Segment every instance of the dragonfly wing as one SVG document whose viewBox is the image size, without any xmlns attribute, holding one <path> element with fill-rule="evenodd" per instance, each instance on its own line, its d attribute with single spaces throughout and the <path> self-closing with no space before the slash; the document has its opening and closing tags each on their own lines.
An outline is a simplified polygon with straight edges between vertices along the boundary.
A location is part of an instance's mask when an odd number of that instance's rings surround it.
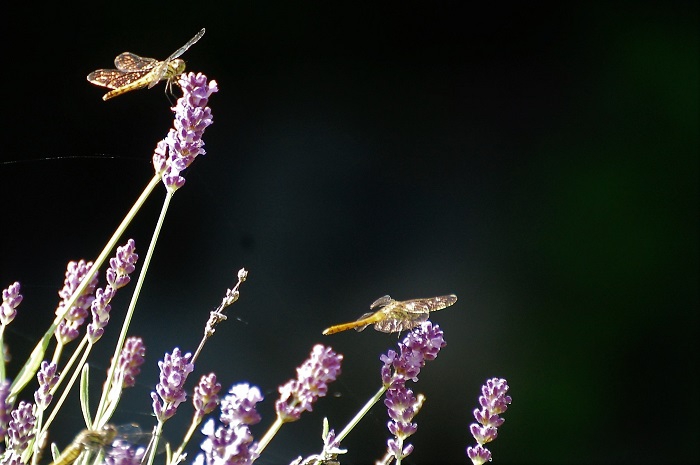
<svg viewBox="0 0 700 465">
<path fill-rule="evenodd" d="M 201 39 L 201 38 L 205 33 L 205 28 L 202 28 L 199 32 L 184 45 L 164 60 L 166 63 L 181 56 L 182 54 L 194 44 Z"/>
<path fill-rule="evenodd" d="M 409 301 L 397 302 L 407 313 L 418 314 L 427 313 L 443 309 L 455 303 L 457 299 L 456 295 L 452 294 L 452 295 L 439 296 L 430 298 L 407 300 Z"/>
<path fill-rule="evenodd" d="M 370 309 L 374 309 L 379 307 L 383 307 L 389 304 L 393 299 L 388 295 L 386 295 L 381 297 L 376 300 L 370 305 Z"/>
<path fill-rule="evenodd" d="M 130 72 L 143 70 L 152 68 L 159 62 L 153 58 L 143 57 L 139 56 L 130 52 L 124 52 L 116 57 L 114 63 L 118 70 Z"/>
<path fill-rule="evenodd" d="M 134 81 L 147 74 L 149 71 L 147 70 L 131 72 L 127 72 L 115 69 L 102 69 L 91 72 L 87 77 L 87 80 L 93 84 L 112 89 L 116 89 L 124 86 Z"/>
</svg>

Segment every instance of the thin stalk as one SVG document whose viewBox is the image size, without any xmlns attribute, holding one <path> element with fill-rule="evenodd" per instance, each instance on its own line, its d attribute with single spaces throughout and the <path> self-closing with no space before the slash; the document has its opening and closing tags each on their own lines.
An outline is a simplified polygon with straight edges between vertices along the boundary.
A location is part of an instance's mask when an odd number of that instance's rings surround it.
<svg viewBox="0 0 700 465">
<path fill-rule="evenodd" d="M 106 410 L 107 396 L 114 378 L 119 356 L 123 348 L 131 320 L 135 310 L 136 304 L 143 286 L 148 269 L 153 256 L 158 237 L 163 225 L 168 208 L 172 199 L 173 193 L 168 192 L 165 197 L 157 223 L 154 231 L 140 272 L 135 287 L 115 349 L 109 369 L 107 378 L 103 390 L 93 424 L 93 429 L 99 429 L 105 425 L 109 418 L 103 418 Z M 159 182 L 160 177 L 156 178 Z"/>
</svg>

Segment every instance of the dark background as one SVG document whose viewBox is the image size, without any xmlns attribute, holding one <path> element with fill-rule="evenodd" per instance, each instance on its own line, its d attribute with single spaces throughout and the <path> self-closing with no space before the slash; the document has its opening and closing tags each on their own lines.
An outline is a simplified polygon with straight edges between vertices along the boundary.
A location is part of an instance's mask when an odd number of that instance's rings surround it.
<svg viewBox="0 0 700 465">
<path fill-rule="evenodd" d="M 13 357 L 8 373 L 14 374 L 52 318 L 67 261 L 94 258 L 151 176 L 151 152 L 173 122 L 162 85 L 102 102 L 103 91 L 85 82 L 91 70 L 111 66 L 114 56 L 126 50 L 161 60 L 205 26 L 208 33 L 184 55 L 189 67 L 219 81 L 221 91 L 210 99 L 215 122 L 205 133 L 207 155 L 192 166 L 169 211 L 130 333 L 145 337 L 148 364 L 113 421 L 151 425 L 149 393 L 157 379 L 157 361 L 174 347 L 195 350 L 209 310 L 216 306 L 241 266 L 251 270 L 231 317 L 206 347 L 188 388 L 203 374 L 215 371 L 225 390 L 238 381 L 258 385 L 267 397 L 260 407 L 264 420 L 252 430 L 258 440 L 272 420 L 277 387 L 290 378 L 316 342 L 328 344 L 345 356 L 342 375 L 311 413 L 283 428 L 257 463 L 278 464 L 319 451 L 322 416 L 338 431 L 379 387 L 379 355 L 396 346 L 397 336 L 371 331 L 322 337 L 324 327 L 357 318 L 381 294 L 403 299 L 455 293 L 460 301 L 431 318 L 444 330 L 448 346 L 423 371 L 414 389 L 427 395 L 407 464 L 468 463 L 463 450 L 473 443 L 468 430 L 482 382 L 493 376 L 508 378 L 513 403 L 491 449 L 496 464 L 687 463 L 698 462 L 698 277 L 699 22 L 696 2 L 586 2 L 559 4 L 425 2 L 357 3 L 94 3 L 81 7 L 28 3 L 2 8 L 4 115 L 0 178 L 3 213 L 0 247 L 0 287 L 20 280 L 25 300 L 7 338 Z M 385 408 L 379 404 L 342 445 L 350 449 L 342 464 L 371 464 L 383 454 L 387 437 Z M 160 187 L 128 232 L 143 258 L 162 200 Z M 113 304 L 113 326 L 92 361 L 95 397 L 128 296 L 124 291 Z M 82 427 L 76 402 L 67 405 L 51 438 L 63 447 Z M 182 436 L 191 409 L 185 405 L 164 431 L 173 443 Z"/>
</svg>

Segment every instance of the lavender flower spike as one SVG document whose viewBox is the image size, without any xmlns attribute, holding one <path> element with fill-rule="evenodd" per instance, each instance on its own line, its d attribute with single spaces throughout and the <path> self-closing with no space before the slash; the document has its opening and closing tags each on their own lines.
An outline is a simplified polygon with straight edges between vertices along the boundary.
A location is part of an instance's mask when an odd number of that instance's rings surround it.
<svg viewBox="0 0 700 465">
<path fill-rule="evenodd" d="M 56 337 L 62 346 L 75 339 L 78 335 L 78 330 L 88 315 L 88 311 L 94 299 L 93 294 L 97 285 L 98 279 L 96 273 L 83 293 L 76 301 L 73 307 L 70 308 L 56 330 Z M 66 270 L 63 290 L 59 291 L 59 296 L 63 299 L 56 310 L 56 315 L 60 315 L 64 312 L 65 304 L 71 297 L 91 268 L 94 263 L 81 260 L 78 262 L 69 262 Z"/>
<path fill-rule="evenodd" d="M 21 456 L 28 446 L 35 435 L 34 429 L 36 421 L 34 404 L 21 401 L 11 414 L 11 419 L 8 423 L 7 436 L 7 448 L 6 453 L 10 452 L 14 455 Z"/>
<path fill-rule="evenodd" d="M 173 110 L 175 114 L 174 127 L 169 133 L 165 140 L 158 144 L 153 157 L 153 162 L 156 173 L 160 174 L 164 183 L 171 193 L 184 185 L 185 179 L 180 175 L 194 160 L 197 156 L 205 154 L 202 138 L 205 129 L 213 122 L 210 109 L 207 105 L 209 96 L 218 90 L 216 81 L 207 81 L 207 77 L 200 73 L 196 74 L 191 72 L 180 76 L 179 83 L 184 95 L 178 101 Z"/>
<path fill-rule="evenodd" d="M 385 404 L 388 408 L 388 415 L 393 420 L 388 423 L 388 428 L 395 438 L 389 439 L 387 443 L 387 454 L 394 457 L 398 464 L 404 458 L 411 454 L 413 450 L 413 445 L 404 443 L 405 440 L 416 432 L 418 424 L 412 423 L 413 418 L 419 411 L 425 399 L 423 395 L 418 395 L 418 398 L 414 397 L 413 392 L 405 387 L 405 384 L 398 384 L 397 386 L 388 390 L 386 394 Z"/>
<path fill-rule="evenodd" d="M 193 371 L 194 366 L 190 361 L 192 354 L 188 353 L 183 356 L 179 348 L 175 348 L 172 354 L 166 353 L 163 361 L 158 362 L 160 370 L 160 381 L 156 387 L 156 392 L 151 392 L 151 396 L 153 400 L 153 409 L 156 417 L 160 424 L 172 417 L 175 413 L 179 404 L 186 400 L 184 385 L 188 375 Z"/>
<path fill-rule="evenodd" d="M 380 359 L 384 364 L 381 370 L 381 375 L 384 386 L 390 389 L 404 383 L 409 379 L 416 382 L 421 369 L 427 361 L 435 359 L 441 348 L 446 345 L 442 331 L 438 325 L 433 325 L 430 321 L 426 321 L 409 333 L 399 345 L 399 354 L 392 350 L 388 351 L 386 355 L 382 355 Z"/>
<path fill-rule="evenodd" d="M 115 257 L 110 259 L 110 266 L 106 273 L 108 284 L 104 289 L 100 288 L 95 292 L 95 299 L 92 301 L 91 308 L 93 319 L 87 328 L 87 334 L 89 342 L 93 344 L 99 340 L 104 333 L 104 329 L 108 323 L 111 309 L 109 304 L 114 297 L 118 289 L 128 284 L 130 280 L 129 274 L 135 270 L 135 264 L 139 257 L 135 252 L 135 243 L 133 239 L 129 239 L 126 245 L 118 247 L 116 253 Z"/>
<path fill-rule="evenodd" d="M 200 423 L 204 417 L 215 409 L 219 402 L 218 394 L 221 388 L 221 384 L 217 382 L 217 378 L 213 372 L 208 375 L 202 376 L 198 385 L 195 387 L 193 395 L 193 403 L 195 410 L 196 423 Z"/>
<path fill-rule="evenodd" d="M 0 325 L 5 326 L 12 322 L 16 316 L 17 312 L 16 309 L 22 301 L 23 297 L 20 293 L 20 282 L 15 282 L 7 288 L 2 290 L 2 302 L 0 305 Z"/>
<path fill-rule="evenodd" d="M 253 437 L 248 426 L 259 422 L 261 418 L 255 409 L 255 405 L 263 399 L 259 389 L 246 383 L 242 383 L 232 387 L 221 402 L 221 412 L 220 419 L 223 425 L 216 428 L 214 420 L 207 421 L 201 430 L 207 437 L 200 446 L 204 453 L 197 456 L 194 462 L 195 465 L 250 465 L 258 456 L 257 445 L 253 443 Z"/>
<path fill-rule="evenodd" d="M 51 390 L 58 381 L 57 366 L 55 362 L 42 361 L 40 368 L 37 374 L 39 388 L 34 394 L 35 401 L 38 409 L 45 410 L 51 402 L 53 397 Z"/>
<path fill-rule="evenodd" d="M 470 430 L 477 443 L 475 447 L 467 447 L 466 453 L 474 465 L 480 465 L 491 460 L 491 452 L 483 445 L 494 440 L 497 436 L 497 428 L 503 424 L 504 420 L 499 415 L 507 410 L 508 406 L 512 401 L 511 397 L 505 394 L 509 388 L 505 379 L 493 378 L 486 381 L 482 388 L 482 394 L 479 398 L 481 409 L 474 409 L 474 416 L 478 423 L 474 423 L 470 425 Z"/>
<path fill-rule="evenodd" d="M 140 372 L 140 368 L 143 364 L 145 360 L 145 354 L 146 350 L 143 341 L 140 337 L 129 337 L 126 340 L 123 348 L 119 356 L 116 368 L 116 379 L 122 379 L 122 388 L 134 387 L 135 379 Z"/>
<path fill-rule="evenodd" d="M 313 347 L 310 358 L 305 361 L 297 370 L 297 378 L 288 382 L 279 388 L 280 398 L 275 405 L 278 417 L 283 422 L 297 421 L 303 411 L 312 411 L 313 404 L 318 398 L 326 395 L 328 384 L 335 380 L 340 371 L 340 367 L 343 356 L 335 353 L 332 349 L 319 344 Z"/>
</svg>

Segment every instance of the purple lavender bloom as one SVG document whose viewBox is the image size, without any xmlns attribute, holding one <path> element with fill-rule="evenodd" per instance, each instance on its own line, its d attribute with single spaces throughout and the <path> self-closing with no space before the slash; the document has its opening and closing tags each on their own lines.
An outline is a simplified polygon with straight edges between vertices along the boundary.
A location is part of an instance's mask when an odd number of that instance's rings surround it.
<svg viewBox="0 0 700 465">
<path fill-rule="evenodd" d="M 113 289 L 118 289 L 127 285 L 130 281 L 129 275 L 135 271 L 135 264 L 138 260 L 138 256 L 135 252 L 135 240 L 129 239 L 125 245 L 117 248 L 115 257 L 110 259 L 110 266 L 107 272 L 107 282 Z"/>
<path fill-rule="evenodd" d="M 133 239 L 129 239 L 126 245 L 117 247 L 116 256 L 110 259 L 110 266 L 106 273 L 108 285 L 103 289 L 98 289 L 95 293 L 95 298 L 92 302 L 91 309 L 93 319 L 87 328 L 87 333 L 90 344 L 93 344 L 99 340 L 104 333 L 104 329 L 109 321 L 109 317 L 111 308 L 109 304 L 116 294 L 116 290 L 124 286 L 130 282 L 129 274 L 135 270 L 135 264 L 139 257 L 135 252 L 135 243 Z"/>
<path fill-rule="evenodd" d="M 107 465 L 140 465 L 145 453 L 145 448 L 140 447 L 136 448 L 125 441 L 119 440 L 113 442 L 104 460 Z"/>
<path fill-rule="evenodd" d="M 15 409 L 11 413 L 11 418 L 8 423 L 7 438 L 7 451 L 12 450 L 16 455 L 21 455 L 35 435 L 34 430 L 36 420 L 34 412 L 35 408 L 33 404 L 21 401 Z"/>
<path fill-rule="evenodd" d="M 472 423 L 470 426 L 470 432 L 477 442 L 475 447 L 467 447 L 466 453 L 474 465 L 479 465 L 491 460 L 491 452 L 483 445 L 494 440 L 497 436 L 497 428 L 503 424 L 504 420 L 499 415 L 507 410 L 508 406 L 512 401 L 511 397 L 505 394 L 509 388 L 505 379 L 493 378 L 486 381 L 481 390 L 482 394 L 479 398 L 479 402 L 482 408 L 474 410 L 474 416 L 478 423 Z"/>
<path fill-rule="evenodd" d="M 206 76 L 200 73 L 196 74 L 191 72 L 180 76 L 179 83 L 184 95 L 179 99 L 173 110 L 175 114 L 174 127 L 169 133 L 164 142 L 157 145 L 153 161 L 156 173 L 160 174 L 166 187 L 172 192 L 178 189 L 184 185 L 185 179 L 179 175 L 184 170 L 192 163 L 197 156 L 205 154 L 202 138 L 205 129 L 213 122 L 210 108 L 207 106 L 209 97 L 218 90 L 216 80 L 208 81 Z"/>
<path fill-rule="evenodd" d="M 201 422 L 204 416 L 210 413 L 215 409 L 219 402 L 218 393 L 221 388 L 221 384 L 217 382 L 216 375 L 213 373 L 202 377 L 198 385 L 195 387 L 193 395 L 193 405 L 195 409 L 195 418 L 197 423 Z"/>
<path fill-rule="evenodd" d="M 0 324 L 4 326 L 12 322 L 17 313 L 16 309 L 22 301 L 23 297 L 20 293 L 20 282 L 15 282 L 7 288 L 2 290 L 2 302 L 0 305 Z"/>
<path fill-rule="evenodd" d="M 241 383 L 233 386 L 229 391 L 229 394 L 225 396 L 221 403 L 221 414 L 220 418 L 221 422 L 231 427 L 238 425 L 251 425 L 256 424 L 261 421 L 261 417 L 256 410 L 256 404 L 264 399 L 259 389 L 246 383 Z"/>
<path fill-rule="evenodd" d="M 122 377 L 122 388 L 134 387 L 135 379 L 140 372 L 140 368 L 143 364 L 145 360 L 145 354 L 146 350 L 143 341 L 140 337 L 129 337 L 126 340 L 118 360 L 116 368 L 117 378 Z"/>
<path fill-rule="evenodd" d="M 0 383 L 0 438 L 4 438 L 7 431 L 7 427 L 8 423 L 11 418 L 10 413 L 12 405 L 7 402 L 7 399 L 10 393 L 11 384 L 9 380 L 5 380 Z"/>
<path fill-rule="evenodd" d="M 258 456 L 256 452 L 256 446 L 253 442 L 253 437 L 247 425 L 242 424 L 225 426 L 220 426 L 216 429 L 214 420 L 209 420 L 202 428 L 202 433 L 208 437 L 201 443 L 201 448 L 204 453 L 197 456 L 192 465 L 251 465 Z"/>
<path fill-rule="evenodd" d="M 51 402 L 53 397 L 50 391 L 58 381 L 57 366 L 55 362 L 42 361 L 40 368 L 37 374 L 38 382 L 39 386 L 34 395 L 35 402 L 39 410 L 45 410 Z"/>
<path fill-rule="evenodd" d="M 109 303 L 113 298 L 116 293 L 115 289 L 108 284 L 105 289 L 98 288 L 95 293 L 95 298 L 91 303 L 92 322 L 88 324 L 86 332 L 90 343 L 93 344 L 99 340 L 104 333 L 104 329 L 109 321 L 111 306 Z"/>
<path fill-rule="evenodd" d="M 425 362 L 436 358 L 441 348 L 446 345 L 442 331 L 438 325 L 434 325 L 429 321 L 425 321 L 408 334 L 399 345 L 399 354 L 390 349 L 386 355 L 381 355 L 380 359 L 384 364 L 381 370 L 382 381 L 385 387 L 391 388 L 403 383 L 407 380 L 417 381 L 419 373 Z"/>
<path fill-rule="evenodd" d="M 160 423 L 172 417 L 175 413 L 179 404 L 186 400 L 186 394 L 184 389 L 184 385 L 188 375 L 193 371 L 194 365 L 189 362 L 192 354 L 188 353 L 183 356 L 179 348 L 175 348 L 172 354 L 166 353 L 163 361 L 158 362 L 160 370 L 160 381 L 156 387 L 156 392 L 152 392 L 153 405 L 154 413 Z M 158 401 L 159 396 L 162 402 Z"/>
<path fill-rule="evenodd" d="M 79 296 L 74 305 L 66 314 L 56 330 L 56 337 L 63 346 L 78 336 L 78 330 L 88 315 L 88 311 L 94 299 L 93 294 L 97 285 L 98 280 L 97 275 L 93 275 L 90 283 L 80 297 Z M 69 262 L 66 270 L 63 290 L 59 291 L 59 295 L 63 300 L 55 311 L 56 315 L 62 314 L 65 308 L 66 303 L 88 273 L 94 263 L 81 260 L 78 262 Z"/>
<path fill-rule="evenodd" d="M 392 421 L 388 422 L 388 429 L 395 436 L 387 441 L 387 452 L 397 459 L 402 459 L 409 455 L 413 450 L 412 444 L 404 444 L 405 440 L 416 432 L 417 428 L 417 424 L 411 422 L 420 409 L 425 398 L 420 395 L 416 398 L 411 390 L 406 388 L 404 383 L 400 383 L 388 390 L 384 402 L 388 409 L 388 414 Z"/>
<path fill-rule="evenodd" d="M 328 384 L 335 380 L 340 371 L 340 367 L 343 356 L 335 353 L 331 348 L 319 344 L 313 347 L 310 358 L 305 361 L 297 370 L 297 379 L 291 380 L 284 385 L 279 387 L 280 398 L 275 405 L 278 417 L 284 422 L 297 421 L 303 411 L 312 411 L 313 404 L 318 398 L 326 395 Z"/>
</svg>

